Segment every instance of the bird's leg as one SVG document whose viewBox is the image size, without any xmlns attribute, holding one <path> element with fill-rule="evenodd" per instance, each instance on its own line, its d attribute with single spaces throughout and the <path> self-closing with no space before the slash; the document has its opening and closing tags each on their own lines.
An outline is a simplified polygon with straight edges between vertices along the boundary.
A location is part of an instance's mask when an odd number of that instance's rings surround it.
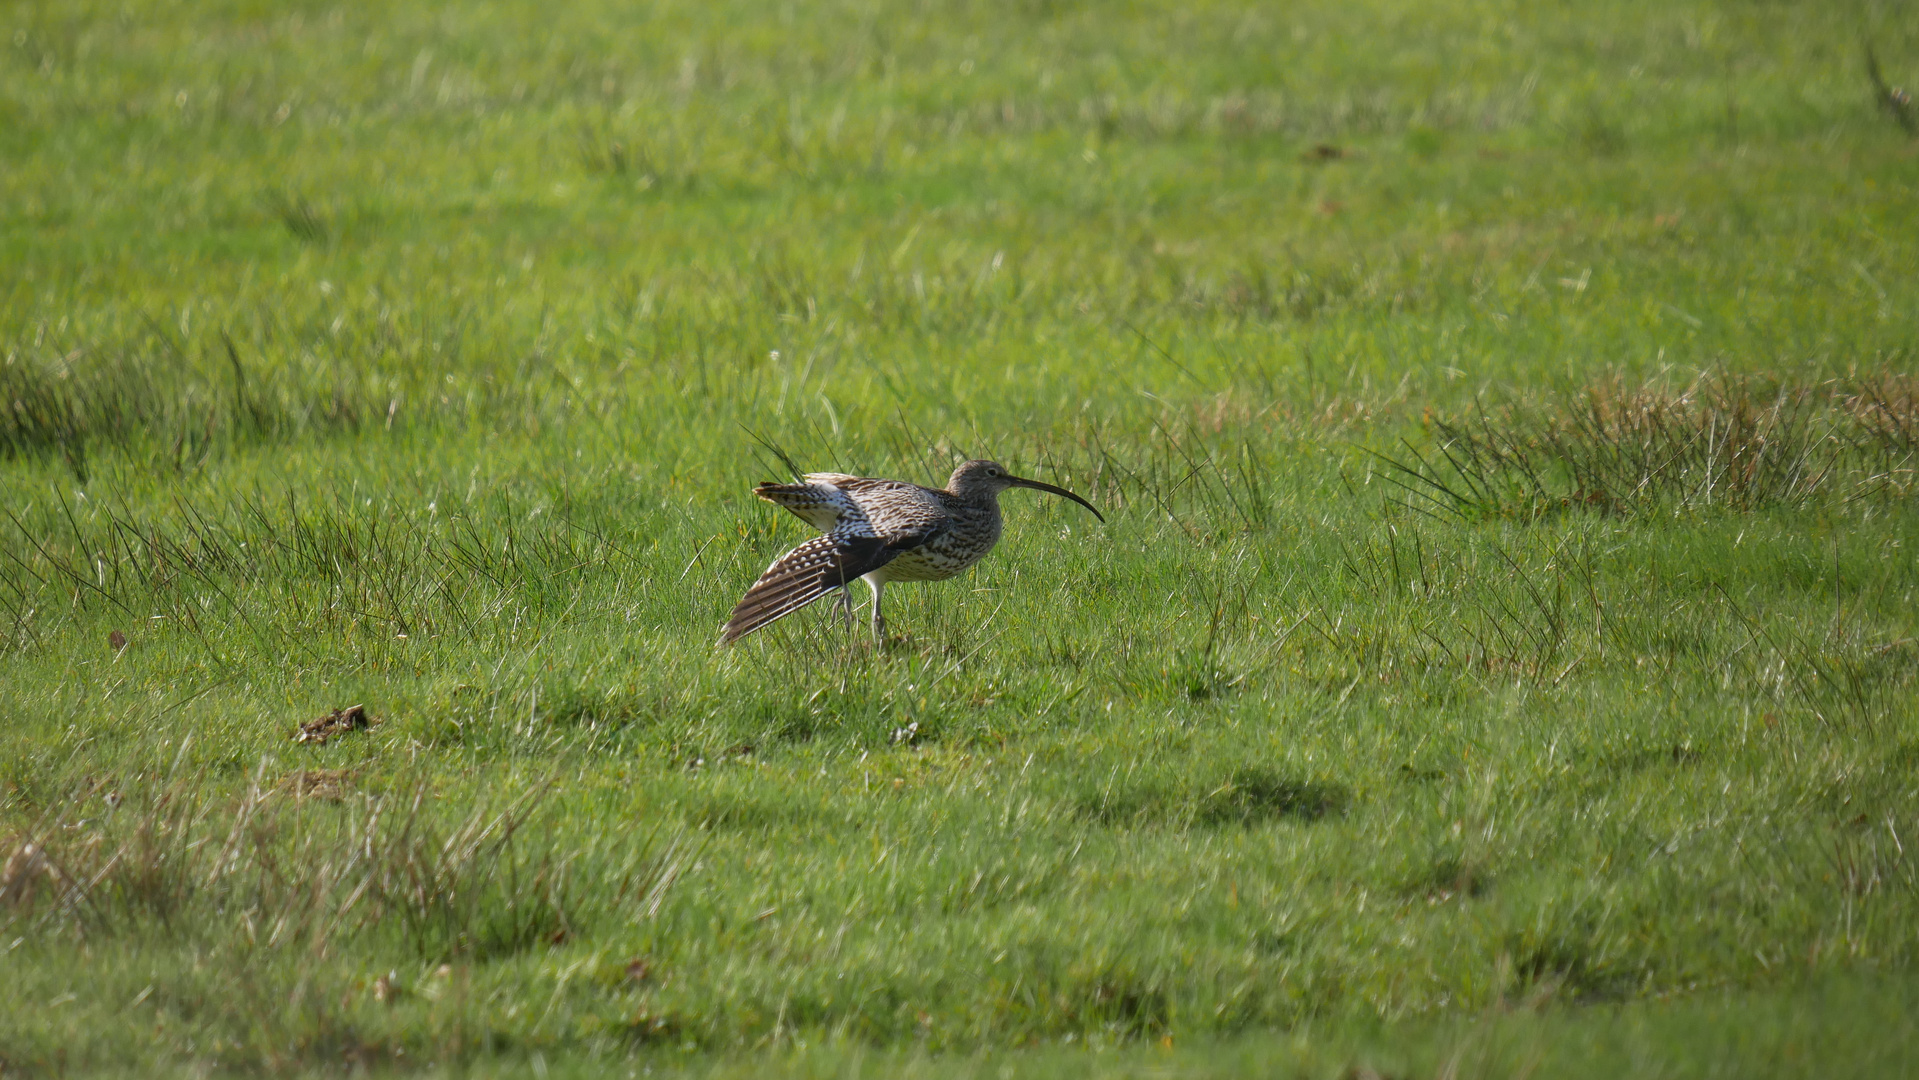
<svg viewBox="0 0 1919 1080">
<path fill-rule="evenodd" d="M 850 590 L 850 585 L 842 585 L 840 588 L 839 607 L 846 629 L 850 632 L 853 625 L 853 612 L 854 606 Z"/>
<path fill-rule="evenodd" d="M 872 590 L 871 613 L 871 625 L 874 641 L 881 644 L 884 640 L 885 622 L 881 608 L 883 582 L 871 578 L 867 579 Z"/>
</svg>

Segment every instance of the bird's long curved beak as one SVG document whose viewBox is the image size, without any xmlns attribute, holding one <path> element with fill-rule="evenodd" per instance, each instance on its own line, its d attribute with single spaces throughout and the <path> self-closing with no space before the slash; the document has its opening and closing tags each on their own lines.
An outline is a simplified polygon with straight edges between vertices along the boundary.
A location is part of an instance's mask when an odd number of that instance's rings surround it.
<svg viewBox="0 0 1919 1080">
<path fill-rule="evenodd" d="M 1088 501 L 1065 489 L 1034 480 L 1008 476 L 1007 480 L 1011 486 L 1035 489 L 1067 498 L 1078 503 L 1094 514 L 1104 524 L 1103 515 Z"/>
</svg>

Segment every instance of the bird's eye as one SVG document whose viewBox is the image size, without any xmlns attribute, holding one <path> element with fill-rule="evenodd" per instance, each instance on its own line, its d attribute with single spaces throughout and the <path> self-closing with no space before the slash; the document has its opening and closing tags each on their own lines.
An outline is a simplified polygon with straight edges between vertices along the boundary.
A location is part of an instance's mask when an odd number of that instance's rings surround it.
<svg viewBox="0 0 1919 1080">
<path fill-rule="evenodd" d="M 993 468 L 989 468 L 986 473 L 991 477 L 998 477 L 1000 474 L 1000 470 Z"/>
</svg>

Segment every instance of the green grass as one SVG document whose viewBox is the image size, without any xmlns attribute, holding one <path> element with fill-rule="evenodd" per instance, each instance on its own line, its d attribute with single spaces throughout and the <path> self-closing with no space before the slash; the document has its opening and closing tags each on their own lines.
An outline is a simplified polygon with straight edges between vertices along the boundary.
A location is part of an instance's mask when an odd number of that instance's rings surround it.
<svg viewBox="0 0 1919 1080">
<path fill-rule="evenodd" d="M 1919 82 L 1919 19 L 1895 6 L 1725 3 L 1115 4 L 360 6 L 213 2 L 13 5 L 0 24 L 0 1073 L 1063 1075 L 1890 1075 L 1914 1068 L 1902 1016 L 1919 962 L 1919 630 L 1915 440 L 1919 438 L 1919 147 L 1875 101 L 1863 40 L 1895 84 Z M 820 606 L 726 650 L 713 645 L 731 602 L 804 527 L 750 497 L 778 447 L 806 466 L 942 481 L 959 455 L 988 455 L 1092 497 L 1108 525 L 1059 500 L 1012 492 L 1002 547 L 966 578 L 889 593 L 893 638 L 877 649 Z M 316 745 L 290 739 L 299 723 L 360 702 L 380 723 Z"/>
</svg>

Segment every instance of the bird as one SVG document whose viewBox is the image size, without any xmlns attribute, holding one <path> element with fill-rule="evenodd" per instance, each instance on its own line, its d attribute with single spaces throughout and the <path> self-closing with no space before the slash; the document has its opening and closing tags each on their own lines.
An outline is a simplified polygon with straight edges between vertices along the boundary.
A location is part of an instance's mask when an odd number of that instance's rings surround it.
<svg viewBox="0 0 1919 1080">
<path fill-rule="evenodd" d="M 863 578 L 871 588 L 871 628 L 875 641 L 883 640 L 886 626 L 881 606 L 883 588 L 890 582 L 946 580 L 967 570 L 991 552 L 1003 531 L 998 496 L 1012 487 L 1040 490 L 1076 501 L 1104 523 L 1103 515 L 1088 501 L 1067 489 L 1014 475 L 994 460 L 969 460 L 957 465 L 944 489 L 933 489 L 903 481 L 826 472 L 805 474 L 799 483 L 761 482 L 753 491 L 758 497 L 788 510 L 822 533 L 778 557 L 745 593 L 722 630 L 721 644 L 731 643 L 814 602 L 836 588 L 842 590 L 841 608 L 850 625 L 852 614 L 851 581 Z"/>
</svg>

